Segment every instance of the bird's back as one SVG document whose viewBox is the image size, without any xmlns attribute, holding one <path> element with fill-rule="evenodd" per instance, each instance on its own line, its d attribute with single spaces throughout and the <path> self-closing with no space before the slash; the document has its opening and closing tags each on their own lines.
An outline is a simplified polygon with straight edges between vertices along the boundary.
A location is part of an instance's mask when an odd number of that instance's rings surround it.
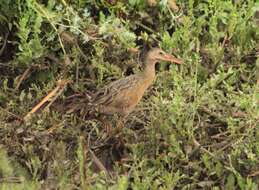
<svg viewBox="0 0 259 190">
<path fill-rule="evenodd" d="M 97 92 L 89 104 L 96 108 L 97 108 L 98 112 L 106 114 L 111 114 L 128 115 L 135 107 L 142 97 L 146 89 L 149 85 L 145 82 L 145 80 L 141 74 L 135 74 L 119 80 L 113 82 L 101 89 Z"/>
</svg>

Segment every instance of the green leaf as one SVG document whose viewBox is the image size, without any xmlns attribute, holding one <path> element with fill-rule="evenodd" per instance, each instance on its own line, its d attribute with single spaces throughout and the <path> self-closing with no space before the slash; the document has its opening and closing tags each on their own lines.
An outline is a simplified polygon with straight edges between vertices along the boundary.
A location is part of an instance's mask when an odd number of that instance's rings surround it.
<svg viewBox="0 0 259 190">
<path fill-rule="evenodd" d="M 230 173 L 227 178 L 227 180 L 226 184 L 225 189 L 231 190 L 235 190 L 236 189 L 235 186 L 235 178 L 233 174 L 231 173 Z"/>
</svg>

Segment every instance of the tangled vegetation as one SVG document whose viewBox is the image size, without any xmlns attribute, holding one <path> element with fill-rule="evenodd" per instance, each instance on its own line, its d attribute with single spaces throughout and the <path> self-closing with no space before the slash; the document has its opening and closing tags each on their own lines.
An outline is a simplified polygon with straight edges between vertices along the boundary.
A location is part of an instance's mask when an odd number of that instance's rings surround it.
<svg viewBox="0 0 259 190">
<path fill-rule="evenodd" d="M 0 189 L 7 189 L 155 189 L 228 189 L 255 190 L 259 188 L 259 61 L 258 57 L 259 19 L 259 3 L 253 0 L 131 0 L 127 1 L 105 0 L 96 1 L 42 0 L 1 0 L 0 7 L 0 166 Z M 144 49 L 155 45 L 183 59 L 184 65 L 179 66 L 162 63 L 157 67 L 157 80 L 135 111 L 130 115 L 126 124 L 122 131 L 113 137 L 107 137 L 100 123 L 94 119 L 83 119 L 76 113 L 65 113 L 55 108 L 69 96 L 87 91 L 92 92 L 112 81 L 137 72 L 141 69 L 139 49 Z"/>
</svg>

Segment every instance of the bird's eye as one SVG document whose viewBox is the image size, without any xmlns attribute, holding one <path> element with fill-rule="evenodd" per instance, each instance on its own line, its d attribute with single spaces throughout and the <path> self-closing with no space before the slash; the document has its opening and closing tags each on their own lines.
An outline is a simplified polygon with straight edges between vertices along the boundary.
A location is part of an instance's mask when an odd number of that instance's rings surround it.
<svg viewBox="0 0 259 190">
<path fill-rule="evenodd" d="M 163 55 L 163 52 L 159 52 L 159 55 Z"/>
</svg>

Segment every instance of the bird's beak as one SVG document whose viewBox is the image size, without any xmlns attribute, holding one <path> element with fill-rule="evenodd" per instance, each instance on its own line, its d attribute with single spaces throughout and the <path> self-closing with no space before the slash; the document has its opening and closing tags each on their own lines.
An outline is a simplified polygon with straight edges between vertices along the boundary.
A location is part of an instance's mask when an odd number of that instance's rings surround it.
<svg viewBox="0 0 259 190">
<path fill-rule="evenodd" d="M 172 63 L 181 64 L 184 62 L 182 60 L 175 57 L 169 54 L 165 54 L 162 59 L 163 61 L 167 61 Z"/>
</svg>

